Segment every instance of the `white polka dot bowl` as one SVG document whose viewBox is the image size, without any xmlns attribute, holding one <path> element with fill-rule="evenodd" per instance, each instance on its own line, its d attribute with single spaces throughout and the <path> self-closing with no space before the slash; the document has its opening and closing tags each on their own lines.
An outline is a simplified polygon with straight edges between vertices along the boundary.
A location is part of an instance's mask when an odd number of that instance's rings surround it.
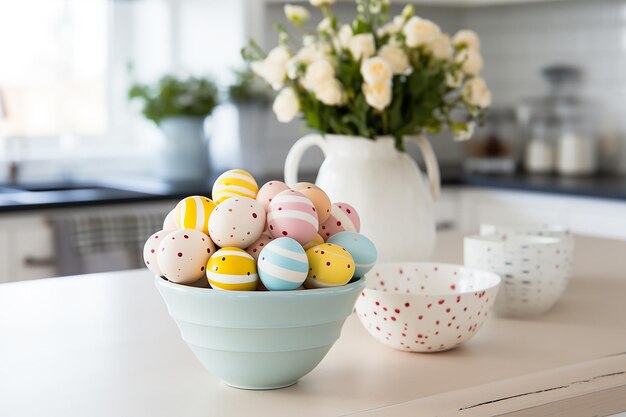
<svg viewBox="0 0 626 417">
<path fill-rule="evenodd" d="M 572 271 L 572 240 L 554 237 L 522 235 L 493 235 L 484 236 L 470 236 L 465 238 L 464 245 L 465 266 L 492 271 L 501 276 L 503 284 L 493 309 L 498 315 L 512 317 L 528 317 L 543 314 L 553 307 L 562 296 L 567 286 Z"/>
<path fill-rule="evenodd" d="M 493 273 L 469 268 L 460 265 L 417 262 L 419 263 L 378 263 L 367 275 L 367 285 L 357 300 L 356 311 L 360 320 L 369 333 L 377 340 L 393 348 L 409 352 L 437 352 L 452 349 L 474 336 L 487 318 L 494 303 L 500 282 L 499 276 Z"/>
<path fill-rule="evenodd" d="M 563 247 L 564 255 L 573 259 L 575 244 L 574 237 L 568 228 L 560 225 L 550 224 L 525 224 L 513 225 L 491 224 L 484 223 L 480 225 L 480 235 L 484 236 L 491 235 L 498 235 L 505 239 L 509 236 L 541 236 L 557 238 L 563 240 Z"/>
<path fill-rule="evenodd" d="M 246 389 L 274 389 L 289 386 L 314 369 L 322 360 L 339 337 L 346 318 L 352 313 L 355 300 L 365 287 L 365 280 L 361 279 L 343 286 L 308 290 L 278 291 L 224 291 L 176 284 L 157 276 L 155 283 L 181 333 L 183 339 L 206 369 L 230 386 Z"/>
</svg>

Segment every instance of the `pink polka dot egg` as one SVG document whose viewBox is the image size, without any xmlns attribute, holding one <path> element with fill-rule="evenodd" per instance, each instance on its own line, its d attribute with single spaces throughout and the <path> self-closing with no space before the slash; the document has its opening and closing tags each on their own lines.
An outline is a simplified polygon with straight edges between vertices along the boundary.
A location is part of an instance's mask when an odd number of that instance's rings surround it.
<svg viewBox="0 0 626 417">
<path fill-rule="evenodd" d="M 260 202 L 263 206 L 266 212 L 268 211 L 269 205 L 275 196 L 281 192 L 289 189 L 289 187 L 282 181 L 273 180 L 266 183 L 260 188 L 256 197 L 256 200 Z"/>
<path fill-rule="evenodd" d="M 269 232 L 274 238 L 283 237 L 289 237 L 294 239 L 302 245 L 306 244 L 315 238 L 319 225 L 315 207 L 311 201 L 300 192 L 293 190 L 286 190 L 279 193 L 272 201 L 269 206 L 267 220 Z"/>
<path fill-rule="evenodd" d="M 209 219 L 208 224 L 209 234 L 212 240 L 220 247 L 235 247 L 244 249 L 257 240 L 261 235 L 265 227 L 266 215 L 261 203 L 252 198 L 236 196 L 227 199 L 215 207 Z"/>
<path fill-rule="evenodd" d="M 360 321 L 371 335 L 380 342 L 398 350 L 414 352 L 434 352 L 452 349 L 472 338 L 479 330 L 491 312 L 501 280 L 499 276 L 491 272 L 473 269 L 458 265 L 419 262 L 415 263 L 388 263 L 376 264 L 367 275 L 367 286 L 358 298 L 355 308 Z"/>
<path fill-rule="evenodd" d="M 270 235 L 268 231 L 264 231 L 258 239 L 245 249 L 247 253 L 251 255 L 255 260 L 258 260 L 259 254 L 274 238 Z"/>
<path fill-rule="evenodd" d="M 183 284 L 187 284 L 192 283 L 205 276 L 205 270 L 207 262 L 210 257 L 215 251 L 215 246 L 209 237 L 200 231 L 193 229 L 180 229 L 172 232 L 163 237 L 158 249 L 156 250 L 158 266 L 164 277 L 173 282 Z"/>
<path fill-rule="evenodd" d="M 332 203 L 330 210 L 330 216 L 319 226 L 319 234 L 326 240 L 335 234 L 343 231 L 360 232 L 360 218 L 355 208 L 347 203 L 340 202 L 338 203 Z"/>
<path fill-rule="evenodd" d="M 143 254 L 144 262 L 147 268 L 155 275 L 162 276 L 163 274 L 161 270 L 158 265 L 157 257 L 159 245 L 163 242 L 167 235 L 175 231 L 175 226 L 168 229 L 161 230 L 151 235 L 146 241 L 143 250 Z"/>
</svg>

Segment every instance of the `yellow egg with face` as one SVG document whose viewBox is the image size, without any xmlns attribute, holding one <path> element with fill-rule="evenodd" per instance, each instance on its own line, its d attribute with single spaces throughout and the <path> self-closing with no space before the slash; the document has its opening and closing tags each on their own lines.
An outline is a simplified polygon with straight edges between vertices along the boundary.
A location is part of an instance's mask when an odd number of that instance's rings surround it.
<svg viewBox="0 0 626 417">
<path fill-rule="evenodd" d="M 304 285 L 308 288 L 315 288 L 341 286 L 347 284 L 354 275 L 355 266 L 354 261 L 350 253 L 343 248 L 334 244 L 324 243 L 309 248 L 306 252 L 309 264 L 309 271 Z"/>
<path fill-rule="evenodd" d="M 234 247 L 224 247 L 213 254 L 208 261 L 206 269 L 206 274 L 209 282 L 214 289 L 241 291 L 254 291 L 257 287 L 259 279 L 257 273 L 256 262 L 254 258 L 242 249 Z"/>
</svg>

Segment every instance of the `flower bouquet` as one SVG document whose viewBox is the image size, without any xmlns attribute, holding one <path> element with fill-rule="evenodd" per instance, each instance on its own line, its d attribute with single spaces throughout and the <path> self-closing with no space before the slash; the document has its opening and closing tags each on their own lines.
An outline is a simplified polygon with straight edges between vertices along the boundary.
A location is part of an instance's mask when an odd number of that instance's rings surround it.
<svg viewBox="0 0 626 417">
<path fill-rule="evenodd" d="M 311 5 L 320 9 L 324 17 L 317 26 L 316 33 L 308 33 L 302 29 L 309 17 L 309 11 L 303 6 L 285 5 L 286 18 L 302 32 L 302 40 L 297 45 L 284 27 L 278 26 L 279 45 L 266 54 L 253 40 L 241 53 L 251 64 L 252 70 L 278 92 L 272 107 L 279 121 L 288 123 L 300 114 L 308 127 L 321 133 L 359 136 L 373 139 L 382 136 L 394 136 L 397 150 L 404 150 L 404 136 L 438 132 L 444 127 L 449 128 L 457 140 L 470 139 L 476 122 L 481 120 L 491 102 L 491 94 L 485 82 L 479 75 L 483 67 L 479 38 L 473 31 L 463 30 L 450 37 L 433 22 L 415 15 L 413 6 L 407 5 L 399 16 L 388 19 L 389 2 L 385 0 L 357 0 L 357 17 L 349 24 L 342 24 L 331 10 L 332 0 L 310 0 Z"/>
</svg>

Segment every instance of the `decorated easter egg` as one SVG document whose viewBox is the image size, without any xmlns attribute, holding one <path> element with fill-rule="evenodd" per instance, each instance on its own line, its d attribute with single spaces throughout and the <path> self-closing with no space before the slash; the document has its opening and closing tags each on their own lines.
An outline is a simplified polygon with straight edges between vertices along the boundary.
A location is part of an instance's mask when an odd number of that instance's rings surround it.
<svg viewBox="0 0 626 417">
<path fill-rule="evenodd" d="M 261 280 L 265 287 L 271 291 L 282 290 L 292 290 L 297 288 L 302 285 L 306 278 L 309 268 L 307 256 L 304 249 L 296 240 L 286 237 L 278 238 L 268 243 L 262 251 L 258 259 L 258 273 Z"/>
<path fill-rule="evenodd" d="M 258 260 L 259 255 L 263 249 L 267 244 L 273 240 L 273 238 L 268 231 L 264 231 L 258 239 L 245 249 L 247 253 L 251 255 L 256 260 Z"/>
<path fill-rule="evenodd" d="M 360 219 L 356 210 L 350 205 L 346 203 L 333 203 L 331 207 L 331 213 L 327 220 L 322 223 L 319 228 L 319 234 L 326 240 L 335 234 L 344 231 L 360 232 Z"/>
<path fill-rule="evenodd" d="M 143 256 L 146 267 L 153 273 L 159 276 L 163 276 L 162 272 L 158 265 L 157 255 L 159 246 L 166 236 L 175 230 L 169 229 L 171 230 L 162 230 L 155 233 L 149 237 L 145 243 L 143 250 Z"/>
<path fill-rule="evenodd" d="M 178 228 L 176 224 L 175 213 L 176 209 L 174 207 L 167 215 L 164 220 L 162 230 L 174 230 Z"/>
<path fill-rule="evenodd" d="M 294 190 L 285 190 L 277 195 L 270 204 L 267 217 L 267 221 L 270 234 L 275 238 L 282 237 L 290 237 L 302 244 L 306 244 L 314 238 L 319 225 L 316 210 L 312 202 L 301 193 Z"/>
<path fill-rule="evenodd" d="M 245 248 L 249 246 L 260 237 L 265 227 L 266 217 L 265 211 L 260 203 L 251 198 L 238 196 L 225 200 L 215 208 L 209 220 L 209 234 L 211 238 L 218 246 L 222 247 L 231 246 L 241 248 Z"/>
<path fill-rule="evenodd" d="M 375 246 L 372 241 L 365 236 L 359 233 L 348 231 L 336 233 L 328 239 L 327 243 L 335 244 L 347 250 L 353 257 L 355 264 L 355 277 L 362 277 L 372 269 L 377 259 L 377 251 Z"/>
<path fill-rule="evenodd" d="M 215 246 L 209 237 L 203 233 L 194 229 L 182 229 L 171 232 L 164 237 L 157 250 L 157 261 L 163 276 L 173 282 L 185 284 L 194 282 L 204 276 L 206 264 L 210 257 L 215 251 Z"/>
<path fill-rule="evenodd" d="M 280 192 L 290 189 L 284 182 L 273 180 L 266 183 L 260 188 L 256 197 L 256 200 L 260 202 L 263 206 L 267 213 L 269 205 L 274 197 Z"/>
<path fill-rule="evenodd" d="M 353 276 L 355 268 L 354 261 L 350 253 L 346 249 L 334 244 L 328 243 L 323 243 L 307 250 L 306 253 L 309 264 L 309 271 L 304 284 L 306 288 L 314 288 L 340 286 L 348 283 Z"/>
<path fill-rule="evenodd" d="M 311 183 L 302 182 L 296 184 L 293 189 L 300 192 L 308 198 L 309 198 L 316 208 L 319 223 L 322 223 L 327 220 L 330 215 L 331 207 L 331 201 L 327 194 L 319 187 Z"/>
<path fill-rule="evenodd" d="M 192 196 L 185 198 L 178 203 L 175 209 L 175 219 L 177 228 L 182 229 L 193 229 L 198 230 L 206 234 L 208 233 L 208 221 L 216 205 L 213 201 L 206 197 L 200 196 Z"/>
<path fill-rule="evenodd" d="M 316 234 L 314 238 L 310 241 L 303 245 L 302 245 L 305 250 L 307 250 L 312 247 L 320 244 L 324 243 L 324 239 L 318 234 Z"/>
<path fill-rule="evenodd" d="M 253 291 L 257 288 L 258 278 L 255 259 L 242 249 L 235 247 L 224 247 L 213 254 L 208 261 L 206 268 L 206 275 L 211 286 L 215 289 L 242 291 Z"/>
<path fill-rule="evenodd" d="M 246 171 L 239 169 L 234 169 L 225 172 L 218 177 L 213 186 L 212 191 L 212 197 L 215 202 L 219 204 L 229 198 L 239 196 L 247 197 L 252 199 L 256 198 L 258 190 L 258 186 L 256 181 L 252 175 Z"/>
</svg>

